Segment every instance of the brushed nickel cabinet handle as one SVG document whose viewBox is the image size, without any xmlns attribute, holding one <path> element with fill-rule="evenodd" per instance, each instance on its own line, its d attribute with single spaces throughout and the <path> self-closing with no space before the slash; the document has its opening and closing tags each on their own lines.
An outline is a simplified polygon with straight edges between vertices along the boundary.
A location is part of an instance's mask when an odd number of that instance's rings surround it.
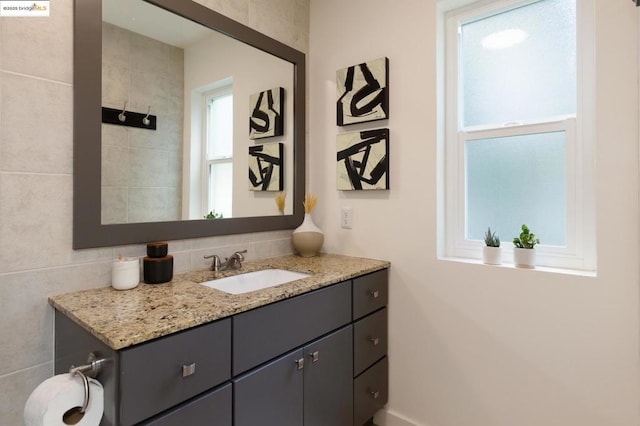
<svg viewBox="0 0 640 426">
<path fill-rule="evenodd" d="M 378 391 L 370 391 L 369 393 L 372 398 L 374 399 L 378 399 L 380 395 L 380 392 Z"/>
<path fill-rule="evenodd" d="M 189 376 L 195 374 L 196 368 L 196 364 L 194 363 L 191 364 L 182 366 L 182 377 L 184 378 Z"/>
<path fill-rule="evenodd" d="M 317 362 L 319 359 L 319 353 L 318 351 L 314 351 L 314 352 L 310 354 L 310 356 L 312 360 L 313 363 Z"/>
<path fill-rule="evenodd" d="M 380 342 L 380 339 L 377 337 L 370 337 L 369 340 L 370 344 L 371 342 L 373 346 L 377 346 Z"/>
<path fill-rule="evenodd" d="M 301 358 L 296 360 L 293 362 L 297 365 L 297 369 L 299 370 L 302 370 L 304 367 L 304 358 Z"/>
<path fill-rule="evenodd" d="M 376 299 L 379 298 L 379 291 L 377 290 L 369 290 L 369 295 L 372 299 Z"/>
</svg>

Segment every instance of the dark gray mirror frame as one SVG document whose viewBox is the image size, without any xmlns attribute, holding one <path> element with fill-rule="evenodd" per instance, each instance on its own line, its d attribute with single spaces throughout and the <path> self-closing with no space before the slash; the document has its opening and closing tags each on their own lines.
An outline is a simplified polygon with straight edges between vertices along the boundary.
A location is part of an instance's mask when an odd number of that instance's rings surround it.
<svg viewBox="0 0 640 426">
<path fill-rule="evenodd" d="M 205 220 L 193 220 L 105 225 L 101 224 L 101 146 L 102 0 L 75 0 L 74 27 L 74 95 L 73 208 L 73 249 L 131 244 L 163 240 L 173 240 L 286 229 L 293 229 L 302 222 L 304 215 L 303 205 L 305 185 L 305 54 L 190 0 L 144 0 L 150 3 L 208 27 L 294 64 L 294 88 L 293 101 L 294 121 L 294 178 L 292 199 L 287 200 L 293 204 L 293 215 Z"/>
</svg>

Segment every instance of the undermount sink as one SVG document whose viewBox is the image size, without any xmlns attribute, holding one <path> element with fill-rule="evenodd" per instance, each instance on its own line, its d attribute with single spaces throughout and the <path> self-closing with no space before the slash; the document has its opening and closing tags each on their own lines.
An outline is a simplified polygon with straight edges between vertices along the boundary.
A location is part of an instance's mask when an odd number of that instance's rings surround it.
<svg viewBox="0 0 640 426">
<path fill-rule="evenodd" d="M 266 269 L 264 270 L 254 271 L 208 281 L 201 283 L 202 285 L 232 294 L 241 294 L 271 287 L 304 278 L 309 277 L 309 274 L 280 269 Z"/>
</svg>

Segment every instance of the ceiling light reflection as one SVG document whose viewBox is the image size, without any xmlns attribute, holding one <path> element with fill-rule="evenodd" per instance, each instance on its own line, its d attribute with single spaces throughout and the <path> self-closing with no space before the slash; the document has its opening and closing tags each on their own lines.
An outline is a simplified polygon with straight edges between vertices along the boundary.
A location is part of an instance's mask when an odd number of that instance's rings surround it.
<svg viewBox="0 0 640 426">
<path fill-rule="evenodd" d="M 492 50 L 503 49 L 516 45 L 524 41 L 529 36 L 525 31 L 518 29 L 508 29 L 501 31 L 495 32 L 483 38 L 482 43 L 483 48 Z"/>
</svg>

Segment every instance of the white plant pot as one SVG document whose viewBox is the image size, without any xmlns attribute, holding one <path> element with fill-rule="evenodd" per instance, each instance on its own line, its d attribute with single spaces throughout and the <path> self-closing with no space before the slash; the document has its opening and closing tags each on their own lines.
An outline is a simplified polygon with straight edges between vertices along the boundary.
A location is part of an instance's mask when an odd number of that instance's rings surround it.
<svg viewBox="0 0 640 426">
<path fill-rule="evenodd" d="M 502 262 L 502 252 L 501 247 L 494 247 L 482 246 L 482 256 L 484 264 L 493 265 L 500 265 Z"/>
<path fill-rule="evenodd" d="M 536 253 L 535 249 L 514 248 L 513 254 L 515 266 L 521 268 L 526 268 L 530 269 L 535 268 L 536 262 Z"/>
</svg>

